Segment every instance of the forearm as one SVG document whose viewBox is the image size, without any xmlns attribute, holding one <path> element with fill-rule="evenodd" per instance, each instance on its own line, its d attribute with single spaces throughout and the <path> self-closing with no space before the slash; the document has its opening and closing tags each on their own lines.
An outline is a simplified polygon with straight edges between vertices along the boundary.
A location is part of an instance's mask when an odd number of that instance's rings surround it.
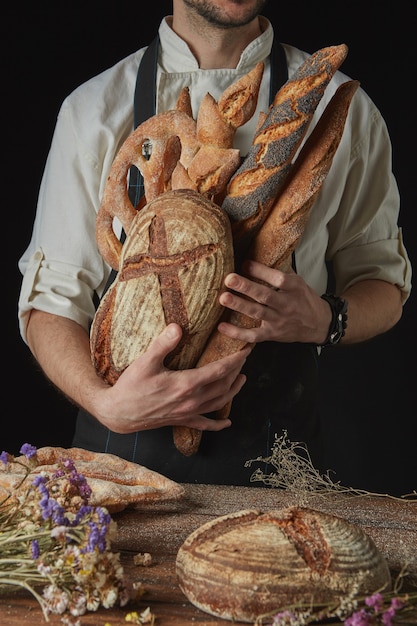
<svg viewBox="0 0 417 626">
<path fill-rule="evenodd" d="M 89 338 L 85 330 L 77 323 L 67 318 L 50 314 L 37 310 L 32 310 L 27 329 L 27 341 L 34 356 L 47 378 L 65 395 L 72 401 L 79 406 L 94 414 L 95 410 L 95 403 L 94 398 L 96 393 L 108 385 L 98 377 L 91 362 Z"/>
<path fill-rule="evenodd" d="M 396 286 L 381 280 L 365 280 L 357 283 L 340 295 L 348 301 L 348 321 L 346 333 L 341 343 L 346 345 L 368 340 L 389 330 L 400 320 L 402 313 L 401 292 Z"/>
<path fill-rule="evenodd" d="M 27 329 L 27 339 L 31 350 L 46 376 L 71 400 L 94 416 L 105 426 L 118 433 L 127 433 L 170 425 L 183 425 L 203 430 L 220 430 L 230 425 L 230 421 L 208 419 L 205 415 L 221 408 L 239 392 L 245 381 L 245 377 L 240 372 L 249 353 L 249 348 L 201 368 L 178 371 L 167 369 L 164 365 L 165 357 L 176 348 L 181 338 L 181 327 L 170 324 L 154 341 L 150 347 L 127 367 L 113 386 L 109 385 L 97 375 L 90 357 L 89 337 L 83 328 L 71 320 L 39 311 L 33 309 Z"/>
<path fill-rule="evenodd" d="M 320 345 L 326 340 L 332 318 L 330 305 L 299 276 L 293 272 L 285 273 L 254 262 L 249 262 L 245 264 L 246 276 L 230 274 L 226 277 L 225 285 L 232 291 L 224 291 L 220 297 L 221 304 L 230 309 L 258 321 L 254 326 L 248 327 L 223 321 L 219 325 L 219 331 L 230 337 L 253 344 L 263 341 L 294 342 L 310 343 Z M 401 292 L 396 286 L 384 281 L 373 279 L 359 282 L 340 295 L 348 301 L 348 316 L 346 333 L 341 343 L 348 344 L 364 341 L 387 331 L 398 322 L 402 313 Z"/>
</svg>

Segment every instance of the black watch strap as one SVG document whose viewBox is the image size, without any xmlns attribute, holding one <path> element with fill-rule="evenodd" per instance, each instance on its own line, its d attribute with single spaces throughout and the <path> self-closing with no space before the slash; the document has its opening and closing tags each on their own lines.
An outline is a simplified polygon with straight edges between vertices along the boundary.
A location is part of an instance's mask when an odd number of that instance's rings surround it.
<svg viewBox="0 0 417 626">
<path fill-rule="evenodd" d="M 340 297 L 332 294 L 324 294 L 320 297 L 328 302 L 332 313 L 332 319 L 329 327 L 329 331 L 325 341 L 321 344 L 318 344 L 322 347 L 331 346 L 338 344 L 344 335 L 347 325 L 347 313 L 348 305 L 347 301 Z"/>
</svg>

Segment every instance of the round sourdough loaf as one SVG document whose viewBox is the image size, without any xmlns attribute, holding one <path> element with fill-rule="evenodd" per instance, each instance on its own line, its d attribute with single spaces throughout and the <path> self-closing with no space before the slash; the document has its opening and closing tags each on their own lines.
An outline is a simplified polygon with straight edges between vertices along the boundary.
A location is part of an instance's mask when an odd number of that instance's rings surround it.
<svg viewBox="0 0 417 626">
<path fill-rule="evenodd" d="M 177 554 L 176 571 L 180 588 L 191 603 L 207 613 L 229 620 L 254 623 L 259 616 L 278 611 L 298 604 L 321 603 L 337 600 L 349 594 L 362 594 L 390 588 L 391 580 L 388 565 L 370 537 L 360 528 L 339 517 L 307 508 L 291 507 L 267 512 L 244 510 L 216 518 L 197 529 L 183 543 Z"/>
<path fill-rule="evenodd" d="M 160 195 L 138 212 L 131 224 L 124 244 L 120 261 L 120 270 L 114 282 L 102 299 L 92 324 L 90 339 L 92 360 L 99 375 L 112 385 L 132 361 L 145 351 L 160 332 L 171 322 L 177 322 L 183 329 L 183 336 L 179 346 L 165 363 L 173 369 L 184 369 L 194 366 L 223 310 L 217 299 L 224 288 L 224 276 L 234 269 L 233 247 L 230 220 L 223 210 L 204 196 L 191 190 L 173 190 Z"/>
</svg>

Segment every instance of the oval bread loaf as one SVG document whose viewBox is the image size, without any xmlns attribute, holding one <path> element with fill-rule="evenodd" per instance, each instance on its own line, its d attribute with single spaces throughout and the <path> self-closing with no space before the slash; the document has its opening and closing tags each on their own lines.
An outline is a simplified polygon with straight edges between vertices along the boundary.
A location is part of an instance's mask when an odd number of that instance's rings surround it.
<svg viewBox="0 0 417 626">
<path fill-rule="evenodd" d="M 151 343 L 169 323 L 176 322 L 183 328 L 183 336 L 179 346 L 167 359 L 166 365 L 174 370 L 193 367 L 201 353 L 208 337 L 219 319 L 223 309 L 218 300 L 226 274 L 233 271 L 234 265 L 232 236 L 229 218 L 222 209 L 200 194 L 190 190 L 174 190 L 160 195 L 137 213 L 127 234 L 120 261 L 120 270 L 116 279 L 102 299 L 92 324 L 90 340 L 92 361 L 99 375 L 113 385 L 126 367 L 149 347 Z"/>
<path fill-rule="evenodd" d="M 391 587 L 391 578 L 387 562 L 370 537 L 359 527 L 339 517 L 307 508 L 290 507 L 271 511 L 244 510 L 213 519 L 190 534 L 177 553 L 176 572 L 180 588 L 191 603 L 207 613 L 229 620 L 254 623 L 258 616 L 281 610 L 301 602 L 318 604 L 340 599 L 348 594 L 365 594 Z"/>
</svg>

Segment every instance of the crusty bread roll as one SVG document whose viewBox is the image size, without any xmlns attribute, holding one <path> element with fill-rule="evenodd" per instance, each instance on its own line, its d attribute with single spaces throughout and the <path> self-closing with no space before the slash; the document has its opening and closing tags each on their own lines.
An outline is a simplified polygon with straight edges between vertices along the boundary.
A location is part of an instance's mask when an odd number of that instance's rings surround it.
<svg viewBox="0 0 417 626">
<path fill-rule="evenodd" d="M 260 61 L 252 71 L 237 80 L 224 91 L 217 103 L 209 93 L 203 99 L 195 121 L 192 115 L 189 88 L 183 88 L 177 100 L 176 108 L 153 116 L 142 123 L 128 136 L 115 157 L 110 170 L 96 220 L 96 240 L 103 259 L 114 269 L 118 271 L 122 246 L 113 228 L 115 216 L 119 219 L 126 233 L 137 212 L 129 199 L 127 183 L 129 171 L 132 165 L 138 168 L 143 176 L 145 196 L 147 202 L 172 189 L 190 189 L 198 192 L 221 204 L 227 183 L 240 164 L 240 151 L 232 146 L 237 127 L 248 121 L 255 111 L 264 65 Z M 140 209 L 147 203 L 141 201 Z"/>
<path fill-rule="evenodd" d="M 236 130 L 252 117 L 256 109 L 259 90 L 264 69 L 264 64 L 260 61 L 252 70 L 229 86 L 222 94 L 217 102 L 208 92 L 200 104 L 197 119 L 197 139 L 204 145 L 210 145 L 225 148 L 232 148 Z"/>
<path fill-rule="evenodd" d="M 302 602 L 316 604 L 342 601 L 347 595 L 360 596 L 391 588 L 391 578 L 387 562 L 372 540 L 360 527 L 334 515 L 307 508 L 290 507 L 285 509 L 262 512 L 255 510 L 244 510 L 219 517 L 196 529 L 184 542 L 177 553 L 176 572 L 180 588 L 191 603 L 207 613 L 235 622 L 253 623 L 262 615 L 278 612 Z"/>
<path fill-rule="evenodd" d="M 217 300 L 224 287 L 224 278 L 234 267 L 232 240 L 230 222 L 224 212 L 216 205 L 200 194 L 189 190 L 177 190 L 163 193 L 137 213 L 127 234 L 121 257 L 121 268 L 115 280 L 101 301 L 93 321 L 90 340 L 92 360 L 98 374 L 113 385 L 126 367 L 147 349 L 152 341 L 172 321 L 182 326 L 183 336 L 179 346 L 166 360 L 166 364 L 173 369 L 184 369 L 194 366 L 223 309 Z"/>
</svg>

